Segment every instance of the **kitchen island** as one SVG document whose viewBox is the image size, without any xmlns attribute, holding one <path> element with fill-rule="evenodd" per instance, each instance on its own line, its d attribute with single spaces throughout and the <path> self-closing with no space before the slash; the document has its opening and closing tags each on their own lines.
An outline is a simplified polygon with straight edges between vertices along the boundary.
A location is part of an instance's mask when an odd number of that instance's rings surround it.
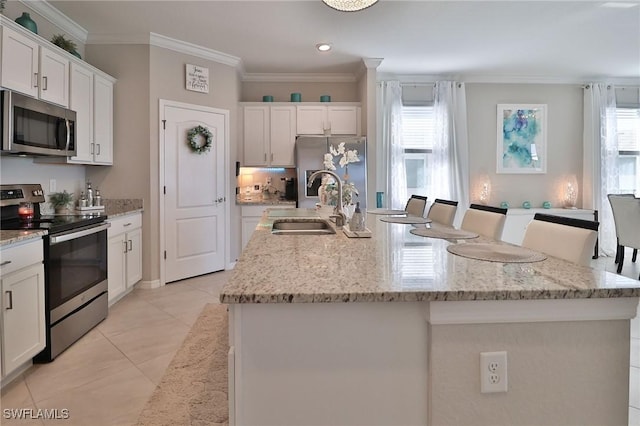
<svg viewBox="0 0 640 426">
<path fill-rule="evenodd" d="M 447 253 L 446 246 L 453 243 L 473 244 L 487 239 L 449 241 L 409 235 L 410 225 L 382 223 L 377 216 L 367 215 L 372 238 L 349 238 L 340 231 L 333 235 L 273 235 L 267 211 L 237 264 L 232 278 L 221 292 L 221 302 L 230 304 L 230 424 L 293 425 L 319 424 L 366 425 L 627 424 L 629 389 L 629 320 L 636 315 L 640 282 L 550 257 L 536 263 L 504 263 L 473 260 Z M 480 393 L 480 352 L 507 351 L 507 393 Z"/>
</svg>

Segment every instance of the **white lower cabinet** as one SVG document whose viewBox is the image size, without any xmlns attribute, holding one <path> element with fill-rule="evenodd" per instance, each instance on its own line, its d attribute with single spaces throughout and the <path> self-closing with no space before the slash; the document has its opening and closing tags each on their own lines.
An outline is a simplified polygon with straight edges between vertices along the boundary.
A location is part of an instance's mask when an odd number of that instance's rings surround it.
<svg viewBox="0 0 640 426">
<path fill-rule="evenodd" d="M 295 208 L 295 205 L 253 205 L 249 206 L 242 206 L 242 216 L 241 220 L 242 228 L 242 249 L 244 249 L 260 221 L 264 211 L 268 208 L 287 209 L 291 209 Z"/>
<path fill-rule="evenodd" d="M 108 231 L 108 283 L 109 303 L 111 304 L 118 300 L 132 289 L 135 284 L 142 279 L 142 258 L 141 254 L 142 238 L 142 213 L 135 213 L 133 214 L 107 220 L 112 224 Z"/>
<path fill-rule="evenodd" d="M 2 377 L 6 377 L 22 365 L 28 362 L 46 346 L 45 325 L 45 302 L 43 254 L 43 239 L 35 239 L 24 243 L 19 243 L 2 248 L 0 252 L 0 289 L 2 293 L 0 324 L 2 335 L 1 353 Z"/>
</svg>

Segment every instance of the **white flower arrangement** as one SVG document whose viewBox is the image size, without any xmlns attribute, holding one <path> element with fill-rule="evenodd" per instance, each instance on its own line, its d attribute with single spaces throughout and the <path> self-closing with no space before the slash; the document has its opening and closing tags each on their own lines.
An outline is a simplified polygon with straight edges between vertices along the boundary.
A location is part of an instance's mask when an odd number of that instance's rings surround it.
<svg viewBox="0 0 640 426">
<path fill-rule="evenodd" d="M 337 150 L 332 144 L 330 147 L 330 152 L 324 155 L 324 163 L 325 169 L 335 171 L 336 169 L 334 162 L 334 157 L 342 156 L 339 160 L 339 165 L 343 168 L 348 165 L 346 164 L 353 163 L 361 161 L 358 156 L 357 150 L 346 150 L 344 141 L 339 144 Z"/>
<path fill-rule="evenodd" d="M 324 155 L 324 165 L 325 169 L 335 171 L 336 169 L 334 162 L 334 157 L 340 157 L 339 162 L 340 167 L 345 169 L 344 181 L 342 186 L 343 194 L 342 201 L 344 205 L 348 205 L 353 204 L 353 197 L 359 195 L 357 188 L 353 182 L 347 182 L 348 178 L 347 165 L 351 163 L 360 162 L 358 155 L 357 150 L 346 150 L 344 141 L 338 145 L 337 149 L 331 144 L 329 152 Z M 336 205 L 338 198 L 338 188 L 336 182 L 330 177 L 324 185 L 324 191 L 327 196 L 327 202 L 331 205 Z"/>
</svg>

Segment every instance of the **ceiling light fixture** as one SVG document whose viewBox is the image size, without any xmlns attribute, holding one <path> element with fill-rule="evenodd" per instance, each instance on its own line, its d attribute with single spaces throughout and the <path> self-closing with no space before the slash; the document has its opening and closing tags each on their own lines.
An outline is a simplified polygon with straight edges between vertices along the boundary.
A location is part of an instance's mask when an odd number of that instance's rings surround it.
<svg viewBox="0 0 640 426">
<path fill-rule="evenodd" d="M 326 52 L 330 50 L 331 50 L 331 45 L 327 43 L 321 43 L 316 45 L 317 50 L 321 52 Z"/>
<path fill-rule="evenodd" d="M 334 9 L 340 11 L 346 12 L 350 12 L 359 11 L 369 7 L 375 4 L 379 0 L 322 0 L 325 4 Z"/>
</svg>

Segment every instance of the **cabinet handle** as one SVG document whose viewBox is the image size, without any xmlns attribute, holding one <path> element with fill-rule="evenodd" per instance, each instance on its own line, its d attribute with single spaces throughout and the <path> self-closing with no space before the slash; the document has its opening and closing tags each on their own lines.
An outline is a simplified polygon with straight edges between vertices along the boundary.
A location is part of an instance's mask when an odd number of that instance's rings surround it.
<svg viewBox="0 0 640 426">
<path fill-rule="evenodd" d="M 100 155 L 101 150 L 100 149 L 100 144 L 96 144 L 97 148 L 97 152 L 96 155 Z"/>
<path fill-rule="evenodd" d="M 127 227 L 133 224 L 131 223 L 127 223 L 122 226 Z"/>
<path fill-rule="evenodd" d="M 264 162 L 268 161 L 267 160 L 267 155 L 268 154 L 264 153 Z"/>
<path fill-rule="evenodd" d="M 43 81 L 43 85 L 42 89 L 43 91 L 47 90 L 47 77 L 45 76 L 42 77 Z"/>
<path fill-rule="evenodd" d="M 128 251 L 132 251 L 132 240 L 128 240 L 128 245 L 129 243 L 128 250 Z"/>
<path fill-rule="evenodd" d="M 127 253 L 128 251 L 128 246 L 127 241 L 122 242 L 124 243 L 124 253 Z"/>
<path fill-rule="evenodd" d="M 271 153 L 271 160 L 273 163 L 274 159 L 274 155 L 275 154 Z"/>
<path fill-rule="evenodd" d="M 5 294 L 7 294 L 9 299 L 9 304 L 6 310 L 10 310 L 13 309 L 12 291 L 6 291 Z"/>
<path fill-rule="evenodd" d="M 35 73 L 34 74 L 33 87 L 37 88 L 38 86 L 38 74 L 37 72 Z"/>
<path fill-rule="evenodd" d="M 6 260 L 8 261 L 2 261 L 4 262 L 0 263 L 0 267 L 5 266 L 13 262 L 10 260 Z"/>
<path fill-rule="evenodd" d="M 93 155 L 94 153 L 94 145 L 96 144 L 92 143 L 90 145 L 90 154 Z"/>
</svg>

